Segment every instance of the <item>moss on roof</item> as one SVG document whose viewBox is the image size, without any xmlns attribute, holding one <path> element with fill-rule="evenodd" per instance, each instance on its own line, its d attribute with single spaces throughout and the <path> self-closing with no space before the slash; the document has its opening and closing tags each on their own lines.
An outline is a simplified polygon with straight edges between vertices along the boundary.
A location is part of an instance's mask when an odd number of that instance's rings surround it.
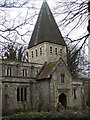
<svg viewBox="0 0 90 120">
<path fill-rule="evenodd" d="M 47 71 L 48 69 L 52 69 L 54 66 L 55 68 L 56 62 L 53 62 L 46 65 L 46 67 Z"/>
<path fill-rule="evenodd" d="M 51 74 L 54 67 L 56 66 L 57 62 L 53 62 L 51 63 L 45 65 L 45 66 L 37 78 L 38 79 L 42 79 L 49 78 Z"/>
</svg>

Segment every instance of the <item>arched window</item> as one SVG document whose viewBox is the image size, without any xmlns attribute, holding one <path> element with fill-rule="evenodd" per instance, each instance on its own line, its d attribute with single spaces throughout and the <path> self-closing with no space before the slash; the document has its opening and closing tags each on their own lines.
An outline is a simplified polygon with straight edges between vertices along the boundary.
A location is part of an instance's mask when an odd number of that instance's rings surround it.
<svg viewBox="0 0 90 120">
<path fill-rule="evenodd" d="M 17 88 L 17 101 L 21 101 L 20 100 L 19 88 Z"/>
<path fill-rule="evenodd" d="M 65 74 L 61 74 L 61 83 L 65 83 Z"/>
<path fill-rule="evenodd" d="M 23 77 L 27 77 L 27 69 L 23 69 Z"/>
<path fill-rule="evenodd" d="M 76 88 L 73 89 L 74 93 L 74 99 L 76 99 Z"/>
<path fill-rule="evenodd" d="M 50 47 L 50 54 L 52 54 L 52 47 Z"/>
<path fill-rule="evenodd" d="M 31 73 L 30 71 L 31 75 L 30 76 L 31 78 L 34 77 L 34 66 L 32 64 L 31 69 Z"/>
<path fill-rule="evenodd" d="M 32 59 L 33 57 L 33 50 L 32 52 Z"/>
<path fill-rule="evenodd" d="M 24 88 L 24 101 L 27 101 L 27 88 Z"/>
<path fill-rule="evenodd" d="M 39 71 L 37 69 L 36 74 L 37 76 L 39 72 Z"/>
<path fill-rule="evenodd" d="M 38 55 L 37 49 L 36 48 L 36 58 Z"/>
<path fill-rule="evenodd" d="M 12 76 L 12 72 L 11 68 L 7 68 L 7 76 Z"/>
<path fill-rule="evenodd" d="M 17 101 L 27 101 L 27 88 L 23 88 L 25 87 L 21 88 L 17 88 Z"/>
<path fill-rule="evenodd" d="M 57 56 L 57 48 L 55 48 L 55 53 Z"/>
<path fill-rule="evenodd" d="M 40 48 L 40 55 L 42 55 L 42 48 Z"/>
<path fill-rule="evenodd" d="M 62 55 L 62 49 L 60 49 L 60 55 Z"/>
<path fill-rule="evenodd" d="M 21 101 L 23 101 L 23 88 L 21 88 Z"/>
</svg>

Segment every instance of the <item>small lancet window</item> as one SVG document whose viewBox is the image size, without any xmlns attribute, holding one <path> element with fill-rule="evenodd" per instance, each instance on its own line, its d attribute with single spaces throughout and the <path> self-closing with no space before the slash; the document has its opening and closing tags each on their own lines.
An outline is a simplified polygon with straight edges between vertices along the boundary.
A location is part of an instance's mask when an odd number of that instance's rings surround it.
<svg viewBox="0 0 90 120">
<path fill-rule="evenodd" d="M 50 47 L 50 54 L 52 54 L 52 47 Z"/>
<path fill-rule="evenodd" d="M 60 49 L 60 55 L 62 55 L 62 49 Z"/>
<path fill-rule="evenodd" d="M 57 48 L 55 48 L 55 53 L 57 56 Z"/>
<path fill-rule="evenodd" d="M 23 69 L 23 77 L 27 77 L 27 69 Z"/>
<path fill-rule="evenodd" d="M 20 100 L 19 88 L 17 88 L 17 101 L 21 101 Z"/>
<path fill-rule="evenodd" d="M 42 48 L 40 48 L 40 55 L 42 55 Z"/>
<path fill-rule="evenodd" d="M 33 50 L 32 52 L 32 59 L 33 57 Z"/>
<path fill-rule="evenodd" d="M 65 74 L 61 74 L 61 83 L 65 83 Z"/>
<path fill-rule="evenodd" d="M 7 68 L 7 76 L 11 76 L 12 74 L 12 69 L 11 68 Z"/>
<path fill-rule="evenodd" d="M 74 99 L 76 99 L 76 88 L 73 89 L 74 93 Z"/>
<path fill-rule="evenodd" d="M 24 88 L 24 101 L 27 101 L 27 88 Z"/>
<path fill-rule="evenodd" d="M 23 88 L 21 88 L 21 101 L 23 101 Z"/>
<path fill-rule="evenodd" d="M 17 88 L 17 101 L 27 101 L 27 88 Z"/>
<path fill-rule="evenodd" d="M 38 55 L 37 49 L 36 48 L 36 58 Z"/>
</svg>

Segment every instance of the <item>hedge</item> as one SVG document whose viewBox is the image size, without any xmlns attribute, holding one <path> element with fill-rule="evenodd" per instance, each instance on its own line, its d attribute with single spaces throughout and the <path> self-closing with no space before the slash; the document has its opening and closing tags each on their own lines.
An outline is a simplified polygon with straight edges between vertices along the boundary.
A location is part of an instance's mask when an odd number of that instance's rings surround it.
<svg viewBox="0 0 90 120">
<path fill-rule="evenodd" d="M 21 113 L 10 116 L 5 116 L 1 119 L 4 120 L 90 120 L 90 117 L 88 113 L 72 113 L 68 112 L 60 113 L 62 112 L 54 113 L 48 113 L 50 112 L 46 113 L 42 112 L 44 113 Z"/>
</svg>

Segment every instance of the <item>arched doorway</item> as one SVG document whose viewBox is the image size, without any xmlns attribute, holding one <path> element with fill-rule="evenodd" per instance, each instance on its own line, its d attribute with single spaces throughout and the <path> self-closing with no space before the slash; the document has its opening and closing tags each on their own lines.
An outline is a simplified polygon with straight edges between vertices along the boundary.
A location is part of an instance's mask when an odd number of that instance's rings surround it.
<svg viewBox="0 0 90 120">
<path fill-rule="evenodd" d="M 62 94 L 59 95 L 59 101 L 63 107 L 64 106 L 66 109 L 67 103 L 66 95 L 62 93 Z"/>
</svg>

